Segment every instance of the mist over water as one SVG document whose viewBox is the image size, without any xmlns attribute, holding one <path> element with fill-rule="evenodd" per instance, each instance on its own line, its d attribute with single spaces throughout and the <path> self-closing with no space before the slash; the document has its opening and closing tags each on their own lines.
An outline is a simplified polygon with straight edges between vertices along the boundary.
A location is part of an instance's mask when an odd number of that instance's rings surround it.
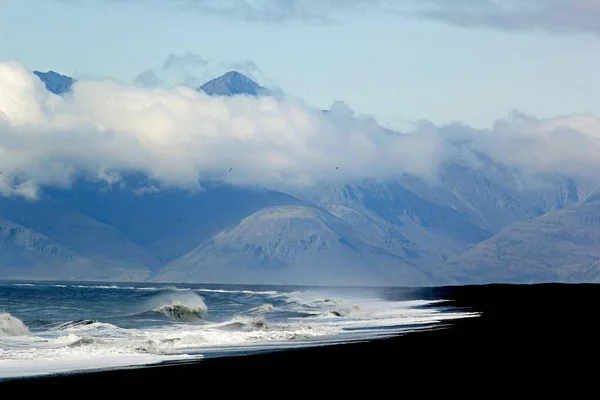
<svg viewBox="0 0 600 400">
<path fill-rule="evenodd" d="M 173 286 L 140 284 L 32 283 L 0 283 L 0 378 L 25 376 L 93 369 L 100 369 L 211 357 L 240 352 L 249 352 L 375 338 L 437 325 L 448 319 L 472 317 L 477 314 L 438 308 L 439 300 L 429 300 L 422 292 L 394 290 L 395 300 L 389 300 L 390 289 L 332 289 L 318 288 L 194 285 Z"/>
</svg>

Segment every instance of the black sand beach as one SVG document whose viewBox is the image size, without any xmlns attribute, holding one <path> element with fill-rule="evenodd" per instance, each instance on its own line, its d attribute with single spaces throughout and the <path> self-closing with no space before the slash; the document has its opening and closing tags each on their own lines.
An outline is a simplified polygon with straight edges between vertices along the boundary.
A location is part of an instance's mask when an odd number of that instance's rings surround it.
<svg viewBox="0 0 600 400">
<path fill-rule="evenodd" d="M 486 396 L 495 391 L 513 391 L 518 394 L 524 386 L 537 393 L 554 391 L 560 386 L 569 390 L 594 388 L 600 341 L 599 326 L 600 285 L 578 285 L 545 284 L 541 285 L 491 285 L 421 289 L 427 298 L 443 298 L 451 301 L 449 305 L 483 313 L 480 317 L 448 322 L 444 328 L 367 342 L 205 360 L 193 363 L 29 379 L 0 381 L 0 398 L 7 399 L 28 394 L 75 393 L 113 392 L 116 396 L 126 393 L 160 396 L 161 391 L 200 395 L 212 393 L 222 396 L 235 393 L 261 397 L 269 393 L 286 396 L 297 391 L 310 392 L 317 396 L 325 391 L 342 395 L 370 396 L 391 390 L 398 395 L 471 392 L 474 386 L 487 385 Z"/>
</svg>

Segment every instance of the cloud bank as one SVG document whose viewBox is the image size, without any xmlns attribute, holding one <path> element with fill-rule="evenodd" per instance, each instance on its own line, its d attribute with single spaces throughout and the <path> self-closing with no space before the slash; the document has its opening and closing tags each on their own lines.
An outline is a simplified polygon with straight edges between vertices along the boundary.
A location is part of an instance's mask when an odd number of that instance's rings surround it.
<svg viewBox="0 0 600 400">
<path fill-rule="evenodd" d="M 441 0 L 420 0 L 408 2 L 411 7 L 400 10 L 402 15 L 438 21 L 465 28 L 476 27 L 487 27 L 505 30 L 539 30 L 554 33 L 585 33 L 600 34 L 600 2 L 596 0 L 457 0 L 450 1 Z"/>
<path fill-rule="evenodd" d="M 347 12 L 361 13 L 373 11 L 378 12 L 388 8 L 395 8 L 396 0 L 184 0 L 177 3 L 183 7 L 209 14 L 255 22 L 279 23 L 292 21 L 327 22 L 334 22 L 339 14 Z"/>
<path fill-rule="evenodd" d="M 345 15 L 353 15 L 384 14 L 388 16 L 395 15 L 402 18 L 433 20 L 465 28 L 474 27 L 486 27 L 507 30 L 541 30 L 554 33 L 600 33 L 600 3 L 596 0 L 180 0 L 170 3 L 177 7 L 223 17 L 263 23 L 281 23 L 297 21 L 325 23 L 335 22 Z M 164 2 L 168 0 L 154 0 Z"/>
<path fill-rule="evenodd" d="M 341 183 L 370 178 L 392 179 L 407 173 L 434 182 L 439 166 L 449 162 L 467 163 L 476 168 L 474 152 L 482 153 L 503 164 L 524 170 L 593 176 L 600 163 L 600 119 L 590 114 L 542 120 L 517 114 L 496 124 L 493 129 L 483 131 L 460 125 L 438 127 L 425 121 L 406 133 L 390 132 L 370 119 L 359 119 L 345 103 L 337 102 L 325 113 L 299 101 L 265 97 L 212 97 L 184 86 L 167 89 L 153 89 L 107 81 L 78 81 L 68 95 L 58 96 L 48 91 L 38 77 L 18 63 L 0 63 L 0 193 L 4 195 L 21 195 L 35 198 L 44 186 L 68 187 L 77 174 L 114 183 L 127 172 L 141 172 L 155 180 L 163 187 L 197 188 L 199 181 L 220 181 L 238 185 L 252 185 L 281 190 L 296 189 L 322 182 Z"/>
<path fill-rule="evenodd" d="M 61 97 L 49 92 L 37 77 L 18 63 L 2 63 L 0 67 L 0 169 L 6 181 L 0 182 L 0 192 L 33 195 L 40 185 L 68 185 L 75 173 L 84 173 L 100 179 L 113 180 L 125 172 L 143 172 L 165 185 L 194 187 L 198 180 L 215 180 L 273 188 L 310 185 L 319 180 L 349 180 L 371 175 L 383 176 L 404 171 L 421 175 L 432 174 L 434 167 L 428 160 L 441 158 L 441 142 L 425 133 L 421 136 L 391 134 L 370 120 L 354 120 L 352 110 L 338 103 L 328 114 L 297 101 L 272 98 L 234 97 L 212 97 L 184 86 L 167 89 L 150 89 L 108 81 L 77 81 L 68 95 Z"/>
</svg>

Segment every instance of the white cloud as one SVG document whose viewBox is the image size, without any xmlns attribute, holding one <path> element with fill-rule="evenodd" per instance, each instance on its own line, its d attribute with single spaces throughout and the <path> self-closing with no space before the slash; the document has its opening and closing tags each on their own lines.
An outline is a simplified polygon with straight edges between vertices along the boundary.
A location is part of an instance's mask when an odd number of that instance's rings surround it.
<svg viewBox="0 0 600 400">
<path fill-rule="evenodd" d="M 27 69 L 16 63 L 1 63 L 0 69 L 0 193 L 35 196 L 37 189 L 46 185 L 67 187 L 76 173 L 115 184 L 126 172 L 142 172 L 152 177 L 162 186 L 174 185 L 185 188 L 198 188 L 198 180 L 214 180 L 243 185 L 256 185 L 281 190 L 311 185 L 319 181 L 344 182 L 366 178 L 393 178 L 408 173 L 432 181 L 441 162 L 458 161 L 479 167 L 473 150 L 485 154 L 495 161 L 528 173 L 561 173 L 597 179 L 596 171 L 600 164 L 600 119 L 592 115 L 578 115 L 542 120 L 518 114 L 497 122 L 491 130 L 476 130 L 464 125 L 436 126 L 424 120 L 409 133 L 401 134 L 382 129 L 374 120 L 357 118 L 352 109 L 342 102 L 336 102 L 326 114 L 299 101 L 262 97 L 212 97 L 183 86 L 169 89 L 152 89 L 120 84 L 112 81 L 78 81 L 70 94 L 61 97 L 47 91 L 41 81 Z"/>
<path fill-rule="evenodd" d="M 292 21 L 301 21 L 321 23 L 333 23 L 345 14 L 364 16 L 370 14 L 382 14 L 404 18 L 413 18 L 433 20 L 465 28 L 474 27 L 487 27 L 506 30 L 541 30 L 554 33 L 600 33 L 600 2 L 596 0 L 179 0 L 175 2 L 168 0 L 154 0 L 158 2 L 168 2 L 175 8 L 254 22 L 267 23 L 280 23 Z M 119 0 L 132 2 L 141 0 Z"/>
<path fill-rule="evenodd" d="M 478 139 L 474 146 L 500 163 L 524 170 L 557 173 L 571 176 L 597 180 L 597 170 L 600 164 L 600 118 L 590 114 L 565 116 L 547 119 L 539 119 L 516 114 L 512 118 L 498 121 L 490 132 Z"/>
<path fill-rule="evenodd" d="M 387 176 L 408 172 L 424 176 L 433 174 L 436 165 L 429 161 L 440 159 L 444 144 L 433 134 L 391 135 L 372 121 L 353 119 L 351 110 L 345 107 L 334 107 L 327 115 L 298 101 L 270 98 L 236 97 L 226 98 L 212 97 L 183 86 L 169 89 L 152 89 L 120 84 L 112 81 L 78 81 L 70 94 L 63 97 L 48 92 L 36 76 L 17 63 L 0 63 L 0 168 L 8 182 L 0 183 L 2 193 L 30 192 L 39 185 L 68 185 L 75 172 L 114 182 L 116 172 L 140 171 L 148 174 L 163 184 L 194 187 L 198 179 L 210 179 L 275 188 L 308 185 L 320 180 L 334 179 L 347 180 L 368 176 Z"/>
<path fill-rule="evenodd" d="M 600 3 L 596 0 L 456 0 L 451 1 L 441 0 L 405 0 L 397 4 L 402 3 L 401 15 L 434 20 L 462 27 L 488 27 L 506 30 L 539 30 L 555 33 L 600 33 Z"/>
</svg>

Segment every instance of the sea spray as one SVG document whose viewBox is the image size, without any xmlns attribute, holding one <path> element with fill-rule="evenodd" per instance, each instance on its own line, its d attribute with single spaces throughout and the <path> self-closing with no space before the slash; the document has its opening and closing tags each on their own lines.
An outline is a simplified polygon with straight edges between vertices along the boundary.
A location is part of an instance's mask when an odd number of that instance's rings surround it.
<svg viewBox="0 0 600 400">
<path fill-rule="evenodd" d="M 29 330 L 23 322 L 17 318 L 7 313 L 0 313 L 0 337 L 5 336 L 24 336 L 29 334 Z"/>
<path fill-rule="evenodd" d="M 194 322 L 202 320 L 207 312 L 207 307 L 202 297 L 193 291 L 166 291 L 155 295 L 150 301 L 150 307 L 153 312 L 159 313 L 170 319 L 181 322 Z"/>
<path fill-rule="evenodd" d="M 260 306 L 255 307 L 249 310 L 248 312 L 253 313 L 268 313 L 273 311 L 274 310 L 274 306 L 272 304 L 268 303 L 267 303 Z"/>
</svg>

